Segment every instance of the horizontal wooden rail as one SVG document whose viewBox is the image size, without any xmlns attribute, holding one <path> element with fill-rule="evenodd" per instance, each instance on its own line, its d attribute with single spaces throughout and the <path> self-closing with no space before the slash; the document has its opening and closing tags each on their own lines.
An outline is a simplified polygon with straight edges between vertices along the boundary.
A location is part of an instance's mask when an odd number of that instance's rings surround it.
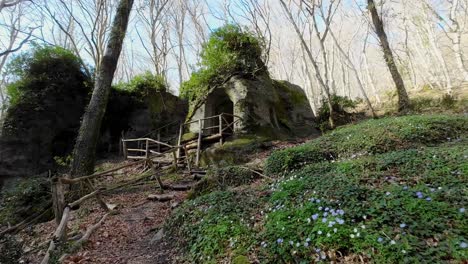
<svg viewBox="0 0 468 264">
<path fill-rule="evenodd" d="M 146 150 L 142 149 L 127 149 L 127 151 L 142 152 L 146 152 Z"/>
<path fill-rule="evenodd" d="M 122 139 L 123 142 L 134 142 L 143 141 L 147 141 L 164 146 L 172 148 L 173 146 L 166 143 L 162 142 L 149 138 L 138 138 L 134 139 Z"/>
</svg>

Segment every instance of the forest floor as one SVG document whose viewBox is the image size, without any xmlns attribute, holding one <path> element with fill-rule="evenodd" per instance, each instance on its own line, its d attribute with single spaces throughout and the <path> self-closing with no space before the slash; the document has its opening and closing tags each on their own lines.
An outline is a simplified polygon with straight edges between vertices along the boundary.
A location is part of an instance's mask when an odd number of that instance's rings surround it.
<svg viewBox="0 0 468 264">
<path fill-rule="evenodd" d="M 185 200 L 189 191 L 164 191 L 175 195 L 171 201 L 163 202 L 152 201 L 148 200 L 148 195 L 161 193 L 159 187 L 156 182 L 150 182 L 144 185 L 129 187 L 103 195 L 103 199 L 109 204 L 117 205 L 115 212 L 109 215 L 103 223 L 91 236 L 87 243 L 79 250 L 66 257 L 63 263 L 126 263 L 131 264 L 170 263 L 178 258 L 176 250 L 168 245 L 165 240 L 154 242 L 154 238 L 174 209 Z M 39 224 L 20 232 L 19 236 L 24 244 L 26 253 L 20 263 L 40 263 L 44 255 L 50 240 L 56 227 L 54 220 Z M 83 233 L 86 229 L 99 221 L 106 212 L 93 200 L 88 200 L 77 210 L 72 211 L 68 229 L 71 237 L 76 234 Z M 264 161 L 272 151 L 294 146 L 304 142 L 303 140 L 289 142 L 283 141 L 273 141 L 270 148 L 257 153 L 250 158 Z M 134 177 L 141 174 L 141 168 L 132 168 L 116 172 L 118 176 L 108 177 L 102 180 L 108 184 L 117 182 L 126 177 Z M 162 176 L 164 184 L 172 184 L 187 183 L 187 180 L 176 174 Z M 101 162 L 100 169 L 102 170 L 120 166 L 129 161 L 114 160 Z"/>
</svg>

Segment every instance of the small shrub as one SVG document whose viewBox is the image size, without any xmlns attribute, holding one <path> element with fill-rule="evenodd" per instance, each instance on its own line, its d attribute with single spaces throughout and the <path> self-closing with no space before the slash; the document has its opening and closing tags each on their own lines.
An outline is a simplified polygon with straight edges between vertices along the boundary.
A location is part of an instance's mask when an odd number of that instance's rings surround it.
<svg viewBox="0 0 468 264">
<path fill-rule="evenodd" d="M 203 45 L 201 55 L 201 62 L 199 66 L 199 70 L 194 72 L 189 80 L 183 83 L 180 90 L 180 96 L 192 103 L 195 103 L 206 95 L 210 89 L 222 83 L 226 77 L 233 74 L 248 75 L 253 75 L 257 72 L 265 71 L 266 69 L 262 59 L 262 43 L 261 39 L 251 32 L 240 27 L 240 26 L 228 24 L 214 31 L 210 36 L 208 42 Z"/>
<path fill-rule="evenodd" d="M 156 92 L 161 92 L 168 91 L 168 86 L 167 88 L 166 82 L 163 76 L 154 75 L 148 71 L 144 73 L 136 76 L 131 80 L 127 83 L 119 83 L 114 86 L 115 89 L 120 90 L 127 91 L 138 95 L 139 97 L 144 98 Z"/>
<path fill-rule="evenodd" d="M 42 212 L 51 202 L 50 182 L 47 178 L 40 177 L 29 178 L 21 179 L 15 187 L 8 190 L 3 190 L 2 199 L 0 202 L 0 222 L 5 223 L 15 224 L 32 215 Z"/>
<path fill-rule="evenodd" d="M 23 53 L 13 58 L 11 62 L 7 65 L 7 73 L 18 81 L 7 84 L 7 94 L 10 100 L 11 105 L 15 105 L 22 100 L 30 100 L 41 95 L 45 95 L 50 92 L 59 92 L 66 88 L 68 92 L 80 92 L 87 91 L 91 86 L 90 76 L 87 76 L 85 71 L 79 59 L 70 51 L 57 46 L 35 46 L 32 51 Z"/>
<path fill-rule="evenodd" d="M 342 125 L 347 124 L 351 122 L 353 118 L 351 111 L 355 109 L 359 103 L 359 101 L 355 101 L 345 96 L 332 95 L 331 100 L 335 116 L 334 117 L 336 125 Z M 316 121 L 320 130 L 325 131 L 330 129 L 329 125 L 329 121 L 330 111 L 328 104 L 325 98 L 323 98 L 321 103 L 321 107 L 319 108 Z"/>
<path fill-rule="evenodd" d="M 444 94 L 440 100 L 440 105 L 446 109 L 451 109 L 455 106 L 456 102 L 456 100 L 452 95 L 446 94 L 445 95 Z"/>
</svg>

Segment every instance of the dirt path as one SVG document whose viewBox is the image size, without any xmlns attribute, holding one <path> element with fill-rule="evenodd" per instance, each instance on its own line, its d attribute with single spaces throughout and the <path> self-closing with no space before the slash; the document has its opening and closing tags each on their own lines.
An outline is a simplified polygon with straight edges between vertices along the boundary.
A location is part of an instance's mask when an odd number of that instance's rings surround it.
<svg viewBox="0 0 468 264">
<path fill-rule="evenodd" d="M 68 264 L 87 263 L 101 263 L 110 264 L 115 263 L 130 264 L 176 263 L 177 256 L 173 249 L 163 242 L 151 243 L 153 238 L 169 216 L 175 203 L 181 204 L 185 199 L 188 192 L 172 192 L 175 196 L 173 200 L 166 202 L 156 202 L 147 200 L 148 195 L 158 193 L 157 185 L 153 184 L 105 195 L 104 200 L 109 203 L 118 205 L 116 212 L 108 216 L 107 220 L 91 236 L 88 242 L 78 251 L 67 257 L 64 262 Z M 42 248 L 39 252 L 32 249 L 23 259 L 25 263 L 40 263 L 47 245 L 56 226 L 54 222 L 50 221 L 35 226 L 27 232 L 22 231 L 20 235 L 29 249 Z M 105 212 L 92 200 L 82 205 L 80 209 L 72 212 L 72 217 L 68 227 L 71 233 L 84 233 L 87 228 L 99 221 Z M 305 141 L 293 142 L 285 142 L 277 141 L 272 144 L 269 149 L 255 154 L 252 159 L 264 160 L 273 149 L 280 149 L 301 143 Z M 125 172 L 122 177 L 138 173 L 139 168 L 135 168 Z M 111 182 L 121 180 L 117 177 L 108 177 L 100 180 Z M 177 184 L 170 180 L 169 184 Z"/>
<path fill-rule="evenodd" d="M 146 200 L 149 190 L 137 193 L 121 194 L 110 198 L 109 202 L 115 204 L 119 204 L 119 209 L 117 214 L 109 216 L 102 226 L 92 235 L 89 242 L 78 252 L 73 255 L 68 257 L 64 263 L 126 263 L 130 264 L 163 263 L 170 263 L 172 257 L 170 251 L 164 248 L 164 245 L 154 245 L 150 242 L 154 236 L 161 227 L 165 220 L 171 212 L 171 204 L 176 202 L 180 203 L 186 198 L 186 192 L 174 192 L 175 198 L 169 202 L 155 202 Z"/>
<path fill-rule="evenodd" d="M 109 264 L 114 263 L 137 264 L 172 263 L 173 253 L 168 246 L 162 243 L 151 243 L 153 238 L 173 209 L 175 203 L 181 204 L 187 195 L 187 191 L 179 192 L 166 191 L 176 195 L 171 201 L 163 202 L 149 201 L 146 197 L 150 194 L 157 194 L 156 186 L 148 186 L 103 196 L 105 202 L 118 205 L 115 213 L 109 215 L 105 221 L 91 236 L 88 242 L 77 252 L 67 257 L 63 263 L 69 264 L 82 263 L 90 263 Z M 71 220 L 68 225 L 70 234 L 79 230 L 83 233 L 90 226 L 98 222 L 105 213 L 94 201 L 86 202 L 79 210 L 72 211 Z M 56 226 L 53 221 L 35 225 L 34 229 L 22 231 L 20 235 L 28 248 L 34 248 L 42 244 L 43 249 L 49 240 Z M 25 255 L 22 263 L 40 263 L 45 252 L 44 249 L 38 252 L 32 251 Z"/>
</svg>

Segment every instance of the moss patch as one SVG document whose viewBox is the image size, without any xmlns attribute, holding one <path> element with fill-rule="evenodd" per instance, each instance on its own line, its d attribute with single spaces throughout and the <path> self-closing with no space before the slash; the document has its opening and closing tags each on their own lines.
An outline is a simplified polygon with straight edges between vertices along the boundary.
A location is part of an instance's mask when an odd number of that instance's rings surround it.
<svg viewBox="0 0 468 264">
<path fill-rule="evenodd" d="M 308 103 L 308 100 L 306 96 L 302 90 L 300 90 L 292 88 L 288 82 L 280 80 L 273 80 L 273 85 L 277 90 L 278 91 L 282 91 L 286 92 L 291 103 L 295 105 L 300 105 Z"/>
<path fill-rule="evenodd" d="M 224 144 L 218 147 L 214 147 L 206 150 L 202 153 L 201 158 L 201 166 L 218 165 L 236 165 L 243 164 L 249 162 L 252 157 L 257 153 L 269 147 L 268 138 L 264 137 L 251 136 L 247 135 L 242 137 L 234 139 L 234 140 L 225 142 Z"/>
<path fill-rule="evenodd" d="M 197 183 L 192 190 L 189 195 L 190 199 L 196 197 L 215 191 L 224 191 L 230 187 L 235 187 L 251 183 L 258 179 L 258 175 L 254 173 L 250 170 L 242 167 L 236 166 L 227 166 L 229 167 L 216 168 L 209 171 L 208 172 L 207 176 Z"/>
<path fill-rule="evenodd" d="M 189 141 L 197 138 L 198 134 L 197 133 L 189 132 L 190 133 L 186 133 L 182 135 L 182 141 Z"/>
<path fill-rule="evenodd" d="M 274 152 L 268 159 L 266 165 L 266 171 L 271 174 L 276 174 L 302 167 L 304 164 L 321 162 L 327 160 L 336 160 L 351 157 L 388 152 L 393 150 L 414 148 L 419 146 L 435 144 L 455 140 L 467 136 L 468 118 L 461 116 L 441 116 L 410 116 L 395 118 L 386 118 L 378 120 L 369 120 L 357 125 L 344 127 L 336 130 L 322 137 L 295 148 Z"/>
</svg>

